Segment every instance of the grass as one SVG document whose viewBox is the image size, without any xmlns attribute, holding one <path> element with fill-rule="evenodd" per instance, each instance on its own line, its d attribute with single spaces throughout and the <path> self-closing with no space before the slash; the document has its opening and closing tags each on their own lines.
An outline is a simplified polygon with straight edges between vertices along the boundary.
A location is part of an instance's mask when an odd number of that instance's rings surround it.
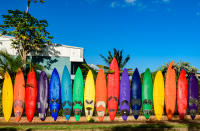
<svg viewBox="0 0 200 131">
<path fill-rule="evenodd" d="M 150 128 L 154 129 L 159 128 L 169 128 L 167 129 L 176 128 L 196 128 L 200 129 L 200 124 L 196 123 L 198 124 L 193 123 L 189 124 L 179 124 L 181 123 L 175 124 L 167 124 L 163 123 L 159 124 L 155 123 L 156 124 L 99 124 L 93 123 L 95 124 L 76 125 L 72 125 L 68 124 L 64 125 L 64 124 L 57 125 L 53 124 L 43 125 L 22 125 L 8 126 L 0 127 L 0 130 L 7 130 L 11 131 L 22 130 L 77 130 L 94 129 L 111 130 L 113 131 L 118 130 L 131 129 L 131 130 L 140 128 L 141 129 Z"/>
</svg>

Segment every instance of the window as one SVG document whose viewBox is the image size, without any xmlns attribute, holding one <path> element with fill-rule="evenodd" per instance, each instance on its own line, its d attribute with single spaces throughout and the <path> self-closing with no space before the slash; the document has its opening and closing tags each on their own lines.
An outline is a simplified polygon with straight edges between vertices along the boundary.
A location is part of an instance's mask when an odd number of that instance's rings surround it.
<svg viewBox="0 0 200 131">
<path fill-rule="evenodd" d="M 71 62 L 71 75 L 75 75 L 77 68 L 82 66 L 82 62 Z"/>
</svg>

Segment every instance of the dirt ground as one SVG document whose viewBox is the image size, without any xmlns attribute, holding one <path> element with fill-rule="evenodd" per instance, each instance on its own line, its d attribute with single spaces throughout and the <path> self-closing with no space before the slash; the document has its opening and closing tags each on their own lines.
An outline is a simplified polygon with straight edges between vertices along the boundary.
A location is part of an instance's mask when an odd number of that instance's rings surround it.
<svg viewBox="0 0 200 131">
<path fill-rule="evenodd" d="M 192 120 L 190 116 L 189 115 L 185 116 L 185 118 L 184 120 L 180 120 L 178 115 L 173 117 L 173 120 L 169 121 L 168 122 L 167 116 L 163 116 L 161 120 L 160 121 L 156 120 L 156 118 L 155 116 L 151 116 L 149 120 L 146 120 L 144 116 L 140 116 L 137 121 L 131 116 L 128 117 L 127 121 L 123 121 L 122 117 L 120 116 L 116 116 L 114 121 L 110 121 L 109 115 L 105 117 L 103 122 L 99 122 L 98 119 L 99 118 L 95 116 L 93 117 L 94 121 L 89 123 L 83 115 L 77 123 L 77 120 L 76 122 L 74 117 L 71 117 L 69 121 L 66 120 L 65 117 L 58 117 L 55 123 L 52 117 L 47 117 L 45 121 L 42 121 L 38 118 L 40 117 L 34 117 L 32 122 L 28 122 L 26 117 L 22 117 L 20 121 L 21 122 L 16 122 L 14 117 L 11 117 L 9 121 L 10 122 L 5 122 L 4 117 L 0 117 L 0 126 L 19 125 L 38 125 L 36 124 L 45 125 L 49 125 L 47 124 L 54 125 L 52 124 L 59 125 L 57 124 L 61 125 L 64 124 L 64 125 L 68 124 L 72 125 L 76 125 L 95 124 L 164 124 L 174 124 L 178 123 L 183 124 L 199 124 L 200 126 L 200 115 L 196 116 L 195 120 Z"/>
</svg>

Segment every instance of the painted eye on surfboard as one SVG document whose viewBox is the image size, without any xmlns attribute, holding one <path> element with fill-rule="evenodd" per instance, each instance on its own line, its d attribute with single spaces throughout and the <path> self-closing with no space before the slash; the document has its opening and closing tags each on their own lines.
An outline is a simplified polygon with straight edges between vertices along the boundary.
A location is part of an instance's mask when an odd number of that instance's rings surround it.
<svg viewBox="0 0 200 131">
<path fill-rule="evenodd" d="M 75 101 L 73 104 L 73 105 L 80 104 L 80 106 L 82 106 L 82 102 L 80 101 Z"/>
<path fill-rule="evenodd" d="M 125 101 L 122 101 L 121 105 L 125 105 L 123 104 L 129 105 L 129 102 L 127 100 L 123 100 Z"/>
</svg>

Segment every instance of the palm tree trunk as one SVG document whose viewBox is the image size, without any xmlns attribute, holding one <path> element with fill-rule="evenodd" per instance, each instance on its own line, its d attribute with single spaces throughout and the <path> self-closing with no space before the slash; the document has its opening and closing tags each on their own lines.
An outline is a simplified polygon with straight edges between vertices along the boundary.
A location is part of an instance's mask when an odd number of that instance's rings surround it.
<svg viewBox="0 0 200 131">
<path fill-rule="evenodd" d="M 26 60 L 27 54 L 25 50 L 23 50 L 22 60 L 23 64 L 23 69 L 25 72 L 26 68 Z"/>
<path fill-rule="evenodd" d="M 28 4 L 27 6 L 26 13 L 28 13 L 30 5 L 31 0 L 27 0 Z"/>
</svg>

